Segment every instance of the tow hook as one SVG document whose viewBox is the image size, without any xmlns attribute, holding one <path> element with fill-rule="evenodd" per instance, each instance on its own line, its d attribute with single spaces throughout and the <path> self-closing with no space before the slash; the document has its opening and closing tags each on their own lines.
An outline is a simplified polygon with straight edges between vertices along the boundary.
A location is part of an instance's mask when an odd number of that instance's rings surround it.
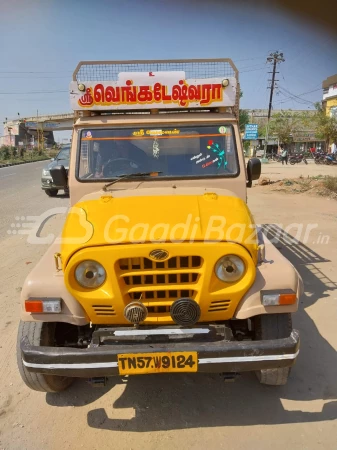
<svg viewBox="0 0 337 450">
<path fill-rule="evenodd" d="M 225 382 L 232 382 L 236 381 L 237 378 L 240 377 L 240 373 L 234 372 L 225 372 L 220 374 L 223 378 Z"/>
<path fill-rule="evenodd" d="M 101 387 L 105 387 L 107 382 L 107 377 L 93 377 L 88 379 L 88 382 L 91 386 L 96 388 Z"/>
</svg>

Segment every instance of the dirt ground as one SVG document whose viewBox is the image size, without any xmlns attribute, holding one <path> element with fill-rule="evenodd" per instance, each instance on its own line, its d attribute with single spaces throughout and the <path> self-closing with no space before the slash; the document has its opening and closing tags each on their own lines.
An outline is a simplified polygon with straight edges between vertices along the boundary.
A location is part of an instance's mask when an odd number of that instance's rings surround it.
<svg viewBox="0 0 337 450">
<path fill-rule="evenodd" d="M 278 247 L 296 266 L 304 280 L 306 293 L 301 300 L 300 310 L 294 317 L 294 324 L 301 334 L 301 352 L 286 386 L 277 388 L 259 385 L 254 374 L 244 374 L 234 383 L 225 383 L 219 375 L 181 375 L 143 376 L 121 379 L 110 379 L 106 388 L 92 389 L 84 380 L 78 381 L 66 392 L 59 394 L 46 394 L 30 391 L 22 382 L 17 370 L 15 357 L 16 335 L 19 318 L 19 293 L 25 277 L 46 249 L 48 245 L 30 245 L 22 235 L 1 235 L 0 286 L 1 305 L 0 328 L 1 335 L 0 354 L 0 449 L 12 450 L 59 449 L 170 449 L 179 447 L 185 449 L 256 449 L 318 449 L 335 450 L 337 446 L 337 336 L 336 332 L 337 310 L 337 226 L 337 201 L 324 198 L 313 198 L 303 194 L 294 196 L 267 191 L 262 187 L 255 187 L 249 191 L 249 204 L 257 222 L 261 224 L 278 224 L 266 228 L 272 236 L 280 228 L 295 222 L 315 225 L 306 243 L 290 244 L 286 234 L 281 236 Z M 286 177 L 296 177 L 317 166 L 290 167 L 284 168 L 276 162 L 263 167 L 264 175 L 281 176 L 291 170 L 302 172 Z M 59 214 L 48 221 L 42 235 L 60 232 L 63 217 Z M 17 199 L 16 209 L 24 209 L 25 195 Z M 59 199 L 46 199 L 51 208 Z M 327 169 L 337 169 L 319 166 L 317 176 Z M 43 193 L 39 192 L 36 198 L 44 201 Z M 296 235 L 295 227 L 288 230 L 289 234 Z"/>
</svg>

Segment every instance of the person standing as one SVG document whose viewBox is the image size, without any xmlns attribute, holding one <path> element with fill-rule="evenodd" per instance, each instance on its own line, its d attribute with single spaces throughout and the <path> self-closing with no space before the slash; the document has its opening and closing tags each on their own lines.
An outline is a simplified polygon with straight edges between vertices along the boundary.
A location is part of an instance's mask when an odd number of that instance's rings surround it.
<svg viewBox="0 0 337 450">
<path fill-rule="evenodd" d="M 285 161 L 286 165 L 288 164 L 288 153 L 285 147 L 283 146 L 281 146 L 281 152 L 282 164 L 283 166 Z"/>
</svg>

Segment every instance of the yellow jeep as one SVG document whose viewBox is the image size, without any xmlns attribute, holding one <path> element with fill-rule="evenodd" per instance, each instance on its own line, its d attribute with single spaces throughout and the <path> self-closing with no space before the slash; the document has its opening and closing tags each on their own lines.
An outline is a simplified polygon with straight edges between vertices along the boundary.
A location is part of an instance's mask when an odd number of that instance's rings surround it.
<svg viewBox="0 0 337 450">
<path fill-rule="evenodd" d="M 70 87 L 71 102 L 75 115 L 69 172 L 62 166 L 53 167 L 51 175 L 58 186 L 69 186 L 71 205 L 60 240 L 55 241 L 27 278 L 22 291 L 22 314 L 18 337 L 18 366 L 24 382 L 32 389 L 53 392 L 63 390 L 77 377 L 87 377 L 96 382 L 111 376 L 171 372 L 223 372 L 227 378 L 243 371 L 255 371 L 261 383 L 276 385 L 284 384 L 299 352 L 299 333 L 292 328 L 291 314 L 297 310 L 302 284 L 299 274 L 258 229 L 246 204 L 246 190 L 260 175 L 260 161 L 254 158 L 245 163 L 238 122 L 239 102 L 238 71 L 230 59 L 205 60 L 82 62 L 77 66 Z"/>
</svg>

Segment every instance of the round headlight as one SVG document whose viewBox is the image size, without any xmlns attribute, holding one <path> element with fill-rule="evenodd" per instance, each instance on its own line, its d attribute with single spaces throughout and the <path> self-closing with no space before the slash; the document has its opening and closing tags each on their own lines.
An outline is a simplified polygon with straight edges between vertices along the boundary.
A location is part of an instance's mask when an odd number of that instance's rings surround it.
<svg viewBox="0 0 337 450">
<path fill-rule="evenodd" d="M 96 288 L 102 285 L 106 278 L 106 274 L 105 270 L 103 266 L 97 262 L 92 260 L 88 260 L 80 263 L 76 268 L 75 273 L 75 277 L 77 281 L 82 287 L 89 288 Z"/>
<path fill-rule="evenodd" d="M 225 282 L 234 282 L 239 280 L 242 276 L 245 270 L 245 265 L 242 259 L 235 255 L 226 255 L 218 260 L 215 266 L 215 273 L 219 280 Z"/>
</svg>

